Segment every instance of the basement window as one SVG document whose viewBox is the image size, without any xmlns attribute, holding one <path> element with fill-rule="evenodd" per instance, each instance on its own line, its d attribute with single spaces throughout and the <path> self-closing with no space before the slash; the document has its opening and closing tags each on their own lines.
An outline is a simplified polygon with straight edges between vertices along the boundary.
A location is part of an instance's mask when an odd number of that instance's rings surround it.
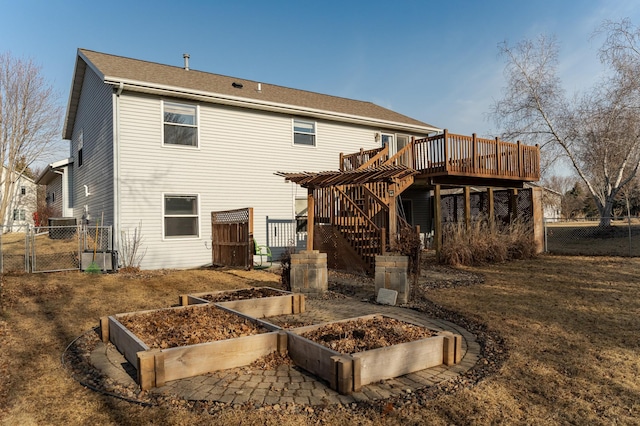
<svg viewBox="0 0 640 426">
<path fill-rule="evenodd" d="M 163 137 L 164 145 L 198 147 L 197 106 L 194 105 L 163 102 Z"/>
<path fill-rule="evenodd" d="M 164 195 L 164 238 L 199 237 L 199 220 L 198 195 Z"/>
</svg>

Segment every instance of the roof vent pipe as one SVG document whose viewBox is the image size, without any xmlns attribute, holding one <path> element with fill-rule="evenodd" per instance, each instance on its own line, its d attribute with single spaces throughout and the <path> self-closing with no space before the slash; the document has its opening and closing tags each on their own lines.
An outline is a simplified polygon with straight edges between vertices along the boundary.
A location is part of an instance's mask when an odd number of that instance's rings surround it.
<svg viewBox="0 0 640 426">
<path fill-rule="evenodd" d="M 189 69 L 189 61 L 190 55 L 188 53 L 184 53 L 183 55 L 184 61 L 184 69 L 188 71 Z"/>
</svg>

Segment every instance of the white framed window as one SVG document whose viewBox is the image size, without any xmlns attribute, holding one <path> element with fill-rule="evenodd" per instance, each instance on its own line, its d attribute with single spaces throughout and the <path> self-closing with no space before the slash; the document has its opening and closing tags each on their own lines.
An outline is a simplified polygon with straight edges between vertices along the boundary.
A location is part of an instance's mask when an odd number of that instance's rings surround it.
<svg viewBox="0 0 640 426">
<path fill-rule="evenodd" d="M 185 104 L 163 101 L 163 145 L 171 146 L 198 147 L 198 107 L 195 105 Z"/>
<path fill-rule="evenodd" d="M 26 195 L 26 188 L 25 186 L 21 186 L 20 191 L 20 195 Z"/>
<path fill-rule="evenodd" d="M 199 208 L 198 195 L 190 194 L 163 194 L 163 226 L 164 238 L 199 238 Z"/>
<path fill-rule="evenodd" d="M 16 221 L 25 221 L 26 219 L 26 213 L 24 209 L 14 209 L 13 212 L 13 220 Z"/>
<path fill-rule="evenodd" d="M 316 146 L 316 124 L 314 121 L 295 119 L 293 119 L 293 141 L 294 145 L 312 146 Z"/>
</svg>

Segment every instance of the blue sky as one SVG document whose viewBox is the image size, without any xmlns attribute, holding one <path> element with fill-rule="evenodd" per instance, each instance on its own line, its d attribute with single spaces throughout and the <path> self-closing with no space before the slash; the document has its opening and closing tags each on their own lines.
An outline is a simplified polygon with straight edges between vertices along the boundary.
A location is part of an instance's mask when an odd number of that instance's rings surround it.
<svg viewBox="0 0 640 426">
<path fill-rule="evenodd" d="M 568 92 L 592 86 L 603 70 L 595 55 L 602 39 L 590 39 L 592 32 L 605 19 L 617 20 L 627 17 L 640 26 L 640 1 L 606 0 L 544 0 L 350 1 L 280 1 L 188 1 L 74 1 L 0 0 L 0 52 L 10 51 L 14 56 L 32 58 L 42 66 L 43 74 L 59 92 L 61 105 L 66 107 L 77 47 L 178 66 L 182 66 L 182 53 L 191 53 L 190 66 L 194 69 L 372 102 L 456 133 L 490 136 L 499 130 L 485 117 L 493 101 L 502 95 L 504 62 L 498 55 L 497 44 L 505 40 L 512 43 L 541 34 L 555 35 L 560 43 L 560 72 Z"/>
</svg>

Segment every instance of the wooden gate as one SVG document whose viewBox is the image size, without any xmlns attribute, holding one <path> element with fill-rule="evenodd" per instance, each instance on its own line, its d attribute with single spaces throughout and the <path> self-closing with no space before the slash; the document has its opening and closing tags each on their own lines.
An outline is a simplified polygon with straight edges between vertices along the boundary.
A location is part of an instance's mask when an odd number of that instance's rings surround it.
<svg viewBox="0 0 640 426">
<path fill-rule="evenodd" d="M 215 212 L 211 212 L 212 235 L 212 263 L 215 265 L 239 267 L 251 269 L 253 265 L 253 208 L 245 208 L 241 209 Z"/>
</svg>

